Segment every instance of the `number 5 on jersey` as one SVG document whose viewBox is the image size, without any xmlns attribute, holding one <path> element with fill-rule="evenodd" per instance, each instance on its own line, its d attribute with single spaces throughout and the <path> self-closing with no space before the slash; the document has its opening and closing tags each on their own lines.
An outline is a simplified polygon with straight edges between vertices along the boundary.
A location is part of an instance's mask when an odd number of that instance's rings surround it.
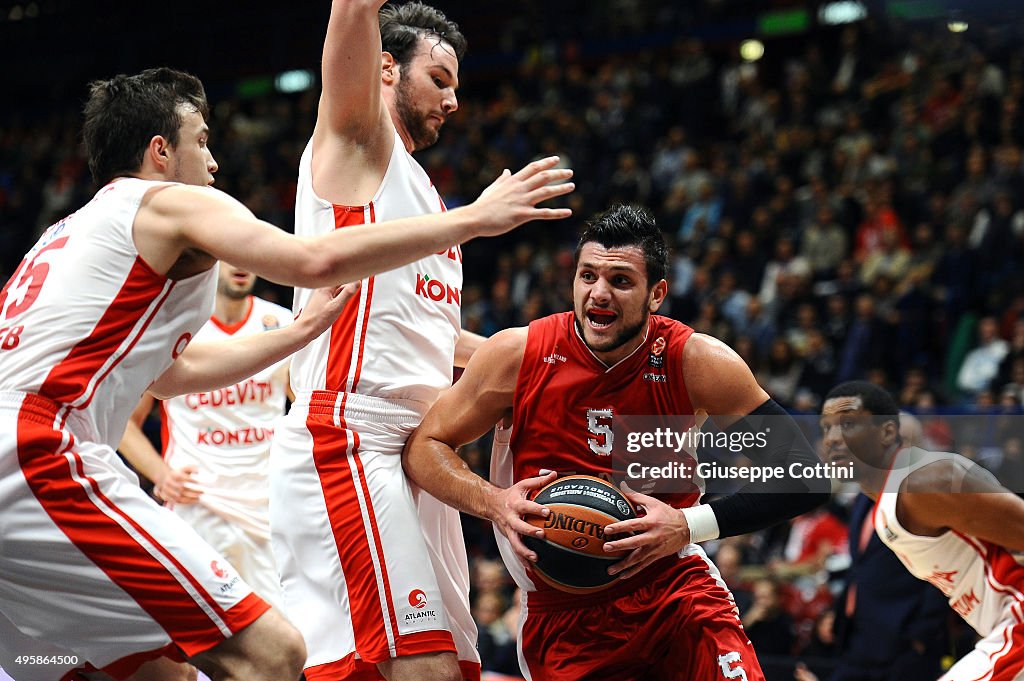
<svg viewBox="0 0 1024 681">
<path fill-rule="evenodd" d="M 610 456 L 613 448 L 613 438 L 612 424 L 613 412 L 611 408 L 604 409 L 588 409 L 587 414 L 588 432 L 594 436 L 587 439 L 592 452 L 599 456 Z"/>
</svg>

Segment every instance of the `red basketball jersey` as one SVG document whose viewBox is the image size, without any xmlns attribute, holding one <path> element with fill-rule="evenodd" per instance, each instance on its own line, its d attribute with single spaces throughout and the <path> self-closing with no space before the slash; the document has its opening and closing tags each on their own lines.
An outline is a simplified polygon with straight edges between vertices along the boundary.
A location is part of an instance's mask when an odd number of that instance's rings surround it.
<svg viewBox="0 0 1024 681">
<path fill-rule="evenodd" d="M 634 352 L 610 368 L 596 358 L 579 335 L 572 312 L 565 312 L 537 320 L 529 325 L 527 342 L 514 395 L 512 427 L 496 429 L 491 466 L 491 481 L 506 486 L 550 468 L 563 475 L 586 474 L 609 480 L 621 480 L 623 464 L 628 460 L 621 424 L 623 420 L 634 423 L 637 416 L 678 416 L 672 422 L 673 427 L 686 429 L 693 425 L 693 409 L 683 379 L 682 363 L 683 349 L 694 329 L 669 318 L 651 315 L 645 339 Z M 652 491 L 653 495 L 678 508 L 691 506 L 699 500 L 699 486 L 682 483 L 669 492 Z M 551 589 L 524 573 L 501 536 L 498 544 L 518 584 L 527 591 Z M 693 460 L 688 453 L 668 456 Z"/>
<path fill-rule="evenodd" d="M 514 396 L 511 446 L 514 480 L 537 475 L 541 469 L 557 470 L 560 475 L 586 474 L 612 481 L 613 462 L 618 474 L 628 457 L 622 437 L 621 416 L 685 416 L 685 428 L 692 426 L 694 411 L 684 384 L 681 364 L 684 344 L 694 331 L 688 326 L 665 317 L 651 315 L 645 339 L 634 352 L 610 368 L 596 358 L 579 335 L 572 312 L 564 312 L 532 322 Z M 676 507 L 690 506 L 697 501 L 695 493 L 657 495 Z"/>
</svg>

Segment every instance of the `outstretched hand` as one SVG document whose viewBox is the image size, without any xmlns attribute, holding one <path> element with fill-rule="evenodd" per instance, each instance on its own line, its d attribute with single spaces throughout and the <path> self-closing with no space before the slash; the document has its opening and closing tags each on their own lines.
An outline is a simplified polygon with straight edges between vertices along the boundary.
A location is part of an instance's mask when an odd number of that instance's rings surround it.
<svg viewBox="0 0 1024 681">
<path fill-rule="evenodd" d="M 514 175 L 507 168 L 480 196 L 471 206 L 479 210 L 478 236 L 493 236 L 502 234 L 528 221 L 562 219 L 572 216 L 569 208 L 538 208 L 537 204 L 552 198 L 568 194 L 575 189 L 575 184 L 568 181 L 573 175 L 572 169 L 555 169 L 560 157 L 552 156 L 528 164 Z"/>
<path fill-rule="evenodd" d="M 360 282 L 353 282 L 342 286 L 322 288 L 314 291 L 300 312 L 295 323 L 303 325 L 306 329 L 307 337 L 311 340 L 319 336 L 333 324 L 341 313 L 348 301 L 359 291 Z"/>
<path fill-rule="evenodd" d="M 523 516 L 532 516 L 547 517 L 550 513 L 549 508 L 528 499 L 532 492 L 554 481 L 557 476 L 556 472 L 549 472 L 543 475 L 523 479 L 511 487 L 499 490 L 494 496 L 491 517 L 492 522 L 499 528 L 509 541 L 518 558 L 526 565 L 537 561 L 537 555 L 524 544 L 520 535 L 528 535 L 541 538 L 545 535 L 543 531 L 525 520 Z"/>
<path fill-rule="evenodd" d="M 623 483 L 622 492 L 637 508 L 646 511 L 642 517 L 613 523 L 605 527 L 605 535 L 632 534 L 626 537 L 605 543 L 604 548 L 605 552 L 632 551 L 629 555 L 608 569 L 609 574 L 618 575 L 620 579 L 627 579 L 634 576 L 650 565 L 664 557 L 676 554 L 690 542 L 690 530 L 682 512 L 653 497 L 632 491 Z"/>
</svg>

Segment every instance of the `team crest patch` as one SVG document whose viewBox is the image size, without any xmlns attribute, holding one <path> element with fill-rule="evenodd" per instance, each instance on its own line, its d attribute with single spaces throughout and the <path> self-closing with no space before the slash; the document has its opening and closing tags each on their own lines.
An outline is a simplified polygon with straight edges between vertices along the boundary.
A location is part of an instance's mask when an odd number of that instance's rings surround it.
<svg viewBox="0 0 1024 681">
<path fill-rule="evenodd" d="M 262 320 L 262 324 L 265 331 L 276 329 L 281 327 L 280 322 L 278 318 L 274 315 L 268 315 L 263 316 Z"/>
<path fill-rule="evenodd" d="M 667 343 L 663 337 L 659 337 L 653 341 L 649 355 L 649 359 L 648 364 L 653 368 L 660 368 L 664 366 L 664 360 L 663 353 L 667 345 Z"/>
</svg>

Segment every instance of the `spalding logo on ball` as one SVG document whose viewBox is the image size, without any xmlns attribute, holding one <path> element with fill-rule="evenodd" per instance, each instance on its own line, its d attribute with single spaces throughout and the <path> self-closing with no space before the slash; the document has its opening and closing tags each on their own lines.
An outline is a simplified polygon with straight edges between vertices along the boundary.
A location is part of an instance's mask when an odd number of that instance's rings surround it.
<svg viewBox="0 0 1024 681">
<path fill-rule="evenodd" d="M 637 517 L 635 509 L 619 490 L 609 483 L 596 477 L 581 475 L 571 475 L 557 480 L 540 489 L 533 501 L 546 506 L 550 511 L 549 517 L 529 516 L 527 521 L 545 531 L 544 539 L 527 536 L 523 537 L 524 544 L 538 555 L 538 561 L 531 567 L 537 575 L 554 588 L 571 593 L 589 593 L 608 588 L 618 577 L 607 574 L 607 568 L 625 557 L 625 552 L 610 554 L 604 552 L 604 527 L 612 523 Z"/>
</svg>

